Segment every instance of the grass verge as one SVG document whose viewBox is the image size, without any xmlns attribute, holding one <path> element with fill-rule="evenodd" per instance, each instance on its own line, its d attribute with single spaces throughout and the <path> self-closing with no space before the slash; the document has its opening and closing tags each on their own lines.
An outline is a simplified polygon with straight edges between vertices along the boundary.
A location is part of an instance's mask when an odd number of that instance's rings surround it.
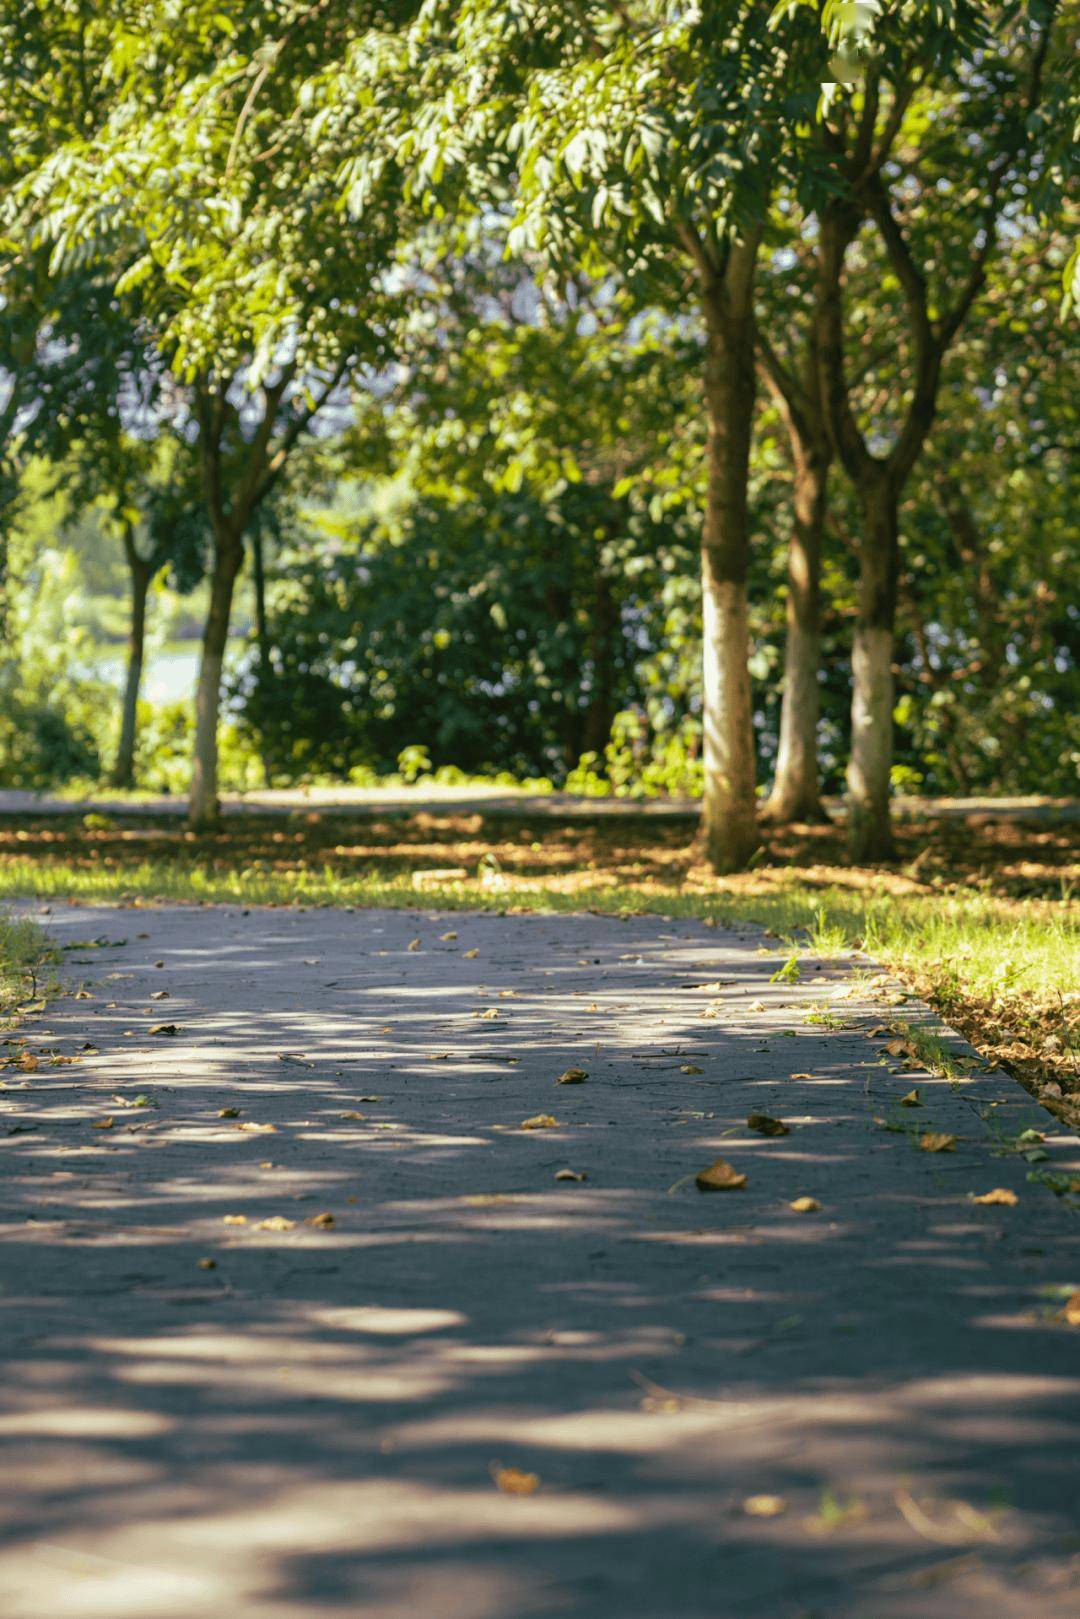
<svg viewBox="0 0 1080 1619">
<path fill-rule="evenodd" d="M 44 969 L 55 960 L 55 954 L 44 930 L 32 921 L 13 917 L 0 912 L 0 1028 L 7 1029 L 14 1026 L 19 1012 L 28 1001 L 33 1002 L 54 988 L 53 978 L 44 976 Z"/>
</svg>

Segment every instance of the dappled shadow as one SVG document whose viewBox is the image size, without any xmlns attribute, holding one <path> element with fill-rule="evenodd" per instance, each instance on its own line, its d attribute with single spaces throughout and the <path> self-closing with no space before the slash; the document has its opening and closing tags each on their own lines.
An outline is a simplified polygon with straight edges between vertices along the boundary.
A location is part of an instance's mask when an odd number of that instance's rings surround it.
<svg viewBox="0 0 1080 1619">
<path fill-rule="evenodd" d="M 462 1619 L 728 1619 L 1065 1615 L 1076 1502 L 1076 1334 L 1060 1320 L 1061 1289 L 1077 1278 L 1069 1209 L 1027 1175 L 1075 1172 L 1074 1142 L 1051 1140 L 1035 1170 L 1014 1150 L 1020 1129 L 1054 1124 L 1002 1075 L 935 1080 L 882 1051 L 885 985 L 850 984 L 850 962 L 808 962 L 787 982 L 754 935 L 650 918 L 251 912 L 57 911 L 57 942 L 128 939 L 66 952 L 71 972 L 91 980 L 90 999 L 58 1003 L 26 1030 L 38 1067 L 8 1069 L 5 1187 L 5 1402 L 10 1506 L 0 1564 L 4 1614 L 16 1619 L 57 1611 L 121 1619 L 206 1614 Z M 702 1197 L 691 1176 L 720 1154 L 750 1177 L 744 1191 Z M 492 1479 L 502 1466 L 540 1475 L 535 1494 L 507 1496 Z M 912 1122 L 960 1137 L 956 1153 L 921 1153 Z M 766 1140 L 745 1127 L 751 1110 L 784 1118 L 792 1133 Z M 748 1516 L 743 1501 L 764 1493 L 788 1503 L 778 1517 Z M 1013 1188 L 1017 1207 L 975 1207 L 968 1193 Z M 570 1064 L 589 1071 L 586 1084 L 555 1086 Z M 523 1132 L 522 1120 L 547 1112 L 557 1126 Z M 799 1195 L 822 1203 L 815 1215 L 789 1208 Z M 899 1108 L 914 1084 L 924 1107 Z"/>
</svg>

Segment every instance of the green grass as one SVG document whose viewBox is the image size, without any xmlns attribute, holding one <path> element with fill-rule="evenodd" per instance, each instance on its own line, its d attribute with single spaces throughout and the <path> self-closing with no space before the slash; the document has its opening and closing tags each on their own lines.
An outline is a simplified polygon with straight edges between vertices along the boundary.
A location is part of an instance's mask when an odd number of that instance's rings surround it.
<svg viewBox="0 0 1080 1619">
<path fill-rule="evenodd" d="M 646 913 L 699 918 L 718 924 L 757 924 L 789 953 L 831 955 L 857 949 L 885 965 L 930 974 L 941 999 L 1023 993 L 1046 999 L 1074 996 L 1080 981 L 1080 915 L 1068 905 L 1005 900 L 964 890 L 953 894 L 881 895 L 865 899 L 847 889 L 811 887 L 797 881 L 757 894 L 721 894 L 628 886 L 577 887 L 572 891 L 515 885 L 512 876 L 464 880 L 416 889 L 407 878 L 372 873 L 343 875 L 324 865 L 277 872 L 259 867 L 221 869 L 209 863 L 143 860 L 110 867 L 14 859 L 0 867 L 0 898 L 21 896 L 103 903 L 121 901 L 284 905 L 502 911 L 507 909 L 563 913 L 586 910 L 617 915 Z"/>
<path fill-rule="evenodd" d="M 54 958 L 54 952 L 43 929 L 32 921 L 11 917 L 0 912 L 0 1026 L 10 1026 L 20 1004 L 52 990 L 53 974 L 43 978 L 43 970 Z"/>
</svg>

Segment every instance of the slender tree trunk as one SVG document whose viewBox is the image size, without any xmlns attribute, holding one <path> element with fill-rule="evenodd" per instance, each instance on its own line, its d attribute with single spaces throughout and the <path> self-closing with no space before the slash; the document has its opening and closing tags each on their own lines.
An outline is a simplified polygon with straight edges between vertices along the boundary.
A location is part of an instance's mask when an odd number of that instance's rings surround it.
<svg viewBox="0 0 1080 1619">
<path fill-rule="evenodd" d="M 583 736 L 583 751 L 602 754 L 609 739 L 614 713 L 616 638 L 619 627 L 618 605 L 613 594 L 610 581 L 597 565 L 593 594 L 591 637 L 592 688 L 585 714 Z"/>
<path fill-rule="evenodd" d="M 704 791 L 702 825 L 707 855 L 718 873 L 741 870 L 759 845 L 755 796 L 755 758 L 750 677 L 747 584 L 749 540 L 748 488 L 751 435 L 755 393 L 755 368 L 752 305 L 748 286 L 744 296 L 734 297 L 728 288 L 706 287 L 704 299 L 706 322 L 705 398 L 707 413 L 707 496 L 702 538 Z"/>
<path fill-rule="evenodd" d="M 270 647 L 266 603 L 264 552 L 262 534 L 256 524 L 251 540 L 253 585 L 256 641 L 258 652 L 258 681 L 263 702 L 259 707 L 265 715 L 265 701 L 271 681 Z M 271 772 L 265 734 L 260 725 L 260 759 L 265 787 L 271 786 Z"/>
<path fill-rule="evenodd" d="M 851 858 L 861 863 L 894 858 L 890 805 L 894 688 L 892 671 L 899 568 L 898 497 L 890 479 L 881 474 L 863 481 L 858 490 L 864 529 L 859 551 L 858 609 L 852 656 L 853 677 L 850 757 L 847 773 L 848 801 L 848 841 Z"/>
<path fill-rule="evenodd" d="M 204 635 L 195 704 L 195 734 L 193 772 L 189 799 L 188 822 L 193 830 L 210 830 L 219 822 L 219 808 L 217 785 L 218 763 L 218 723 L 222 671 L 229 630 L 234 587 L 243 561 L 243 544 L 240 535 L 229 527 L 215 534 L 210 600 Z"/>
<path fill-rule="evenodd" d="M 147 600 L 154 569 L 136 553 L 133 536 L 126 531 L 124 541 L 130 580 L 130 616 L 127 666 L 122 708 L 120 737 L 115 761 L 109 779 L 114 787 L 129 788 L 134 785 L 134 769 L 138 719 L 138 708 L 144 660 Z"/>
<path fill-rule="evenodd" d="M 820 708 L 818 676 L 820 660 L 820 575 L 827 495 L 828 457 L 794 440 L 794 524 L 789 548 L 786 645 L 779 742 L 774 785 L 763 814 L 777 824 L 828 819 L 821 804 L 817 758 L 817 730 Z"/>
</svg>

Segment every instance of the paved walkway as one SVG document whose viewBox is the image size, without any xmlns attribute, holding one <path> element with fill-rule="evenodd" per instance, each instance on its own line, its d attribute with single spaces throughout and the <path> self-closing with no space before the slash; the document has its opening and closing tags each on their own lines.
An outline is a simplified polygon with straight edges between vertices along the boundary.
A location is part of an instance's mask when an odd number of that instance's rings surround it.
<svg viewBox="0 0 1080 1619">
<path fill-rule="evenodd" d="M 58 907 L 49 924 L 65 954 L 86 998 L 65 997 L 24 1025 L 27 1058 L 3 1071 L 3 1488 L 0 1609 L 10 1619 L 691 1619 L 1076 1619 L 1080 1329 L 1062 1319 L 1062 1298 L 1080 1283 L 1074 1214 L 1028 1174 L 1078 1172 L 1078 1142 L 1052 1137 L 1035 1166 L 1006 1147 L 1025 1126 L 1058 1127 L 1002 1074 L 935 1080 L 883 1050 L 885 1020 L 926 1016 L 850 963 L 804 963 L 797 983 L 783 982 L 755 935 L 660 919 Z M 692 1177 L 720 1155 L 749 1178 L 744 1189 L 702 1195 Z M 770 1139 L 746 1128 L 751 1111 L 783 1118 L 791 1133 Z M 955 1152 L 919 1151 L 918 1129 L 957 1135 Z M 1016 1207 L 972 1204 L 993 1187 L 1017 1193 Z M 584 1084 L 554 1083 L 572 1065 L 588 1072 Z M 918 1086 L 922 1110 L 899 1105 Z"/>
<path fill-rule="evenodd" d="M 221 805 L 224 814 L 285 814 L 307 810 L 362 816 L 423 813 L 448 816 L 476 813 L 520 818 L 601 819 L 643 815 L 658 820 L 695 823 L 700 813 L 700 801 L 686 798 L 640 799 L 588 797 L 561 792 L 535 794 L 519 789 L 474 786 L 377 788 L 340 786 L 257 790 L 244 794 L 222 794 Z M 1034 796 L 937 798 L 897 797 L 892 809 L 897 820 L 945 820 L 978 817 L 993 821 L 1030 821 L 1049 824 L 1080 822 L 1080 800 Z M 0 815 L 33 815 L 104 813 L 122 815 L 182 815 L 188 807 L 183 797 L 110 798 L 107 793 L 80 800 L 58 798 L 25 790 L 0 789 Z M 843 818 L 844 806 L 841 799 L 825 799 L 826 808 L 834 818 Z"/>
</svg>

